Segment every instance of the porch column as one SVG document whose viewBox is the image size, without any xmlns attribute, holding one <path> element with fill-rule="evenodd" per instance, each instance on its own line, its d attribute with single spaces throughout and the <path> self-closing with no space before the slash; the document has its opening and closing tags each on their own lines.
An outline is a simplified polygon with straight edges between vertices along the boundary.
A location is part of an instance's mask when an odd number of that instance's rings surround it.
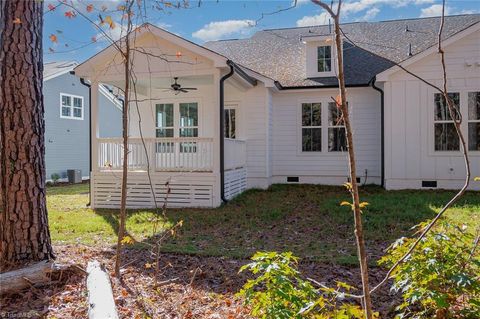
<svg viewBox="0 0 480 319">
<path fill-rule="evenodd" d="M 98 140 L 99 136 L 98 109 L 98 94 L 99 86 L 98 82 L 92 82 L 91 87 L 91 94 L 90 117 L 91 125 L 90 129 L 91 139 L 91 161 L 92 159 L 91 168 L 91 177 L 93 172 L 98 171 Z"/>
<path fill-rule="evenodd" d="M 224 137 L 219 135 L 220 127 L 219 119 L 220 115 L 220 82 L 221 74 L 219 68 L 214 71 L 213 92 L 214 99 L 213 100 L 215 106 L 214 109 L 213 121 L 214 123 L 213 146 L 213 173 L 215 176 L 215 185 L 213 191 L 213 206 L 215 207 L 220 206 L 221 202 L 220 177 L 220 139 Z"/>
</svg>

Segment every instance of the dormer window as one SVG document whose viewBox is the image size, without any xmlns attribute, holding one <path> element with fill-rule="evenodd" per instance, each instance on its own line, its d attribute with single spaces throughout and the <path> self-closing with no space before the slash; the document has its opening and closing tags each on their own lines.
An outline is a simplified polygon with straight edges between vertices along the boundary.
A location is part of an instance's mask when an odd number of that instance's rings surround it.
<svg viewBox="0 0 480 319">
<path fill-rule="evenodd" d="M 330 72 L 331 70 L 331 62 L 332 57 L 331 52 L 331 46 L 327 45 L 328 46 L 321 46 L 317 47 L 317 64 L 318 68 L 317 71 L 320 72 Z"/>
<path fill-rule="evenodd" d="M 330 35 L 326 35 L 306 36 L 301 38 L 301 39 L 305 46 L 305 72 L 306 78 L 335 77 L 337 73 L 336 68 L 336 62 L 337 54 L 331 33 Z"/>
</svg>

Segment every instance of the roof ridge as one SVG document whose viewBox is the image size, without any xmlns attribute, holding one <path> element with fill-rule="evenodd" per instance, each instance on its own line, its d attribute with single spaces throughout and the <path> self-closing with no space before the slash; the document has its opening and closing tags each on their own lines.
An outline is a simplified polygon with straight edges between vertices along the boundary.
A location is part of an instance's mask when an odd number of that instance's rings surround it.
<svg viewBox="0 0 480 319">
<path fill-rule="evenodd" d="M 346 25 L 357 24 L 362 24 L 385 23 L 392 22 L 407 21 L 411 21 L 431 19 L 437 19 L 441 16 L 433 16 L 431 17 L 425 17 L 407 18 L 387 20 L 374 21 L 368 22 L 370 21 L 355 21 L 351 22 L 341 23 L 342 26 Z M 269 31 L 281 30 L 296 29 L 303 29 L 315 27 L 319 27 L 328 26 L 328 24 L 317 24 L 319 25 L 303 26 L 287 27 L 273 28 L 263 29 L 256 32 Z M 445 18 L 455 17 L 462 16 L 480 16 L 480 13 L 472 13 L 468 14 L 462 14 L 446 15 Z M 234 40 L 236 39 L 231 39 Z"/>
</svg>

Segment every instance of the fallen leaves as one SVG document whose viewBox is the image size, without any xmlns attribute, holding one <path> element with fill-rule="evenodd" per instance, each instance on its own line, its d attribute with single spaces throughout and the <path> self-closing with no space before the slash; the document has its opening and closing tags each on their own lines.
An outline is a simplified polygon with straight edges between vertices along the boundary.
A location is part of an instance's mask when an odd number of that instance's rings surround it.
<svg viewBox="0 0 480 319">
<path fill-rule="evenodd" d="M 58 41 L 58 39 L 56 35 L 55 34 L 51 34 L 49 37 L 50 41 L 54 43 L 57 43 Z"/>
<path fill-rule="evenodd" d="M 68 11 L 67 10 L 64 14 L 64 16 L 70 19 L 75 18 L 76 16 L 75 12 L 72 10 Z"/>
</svg>

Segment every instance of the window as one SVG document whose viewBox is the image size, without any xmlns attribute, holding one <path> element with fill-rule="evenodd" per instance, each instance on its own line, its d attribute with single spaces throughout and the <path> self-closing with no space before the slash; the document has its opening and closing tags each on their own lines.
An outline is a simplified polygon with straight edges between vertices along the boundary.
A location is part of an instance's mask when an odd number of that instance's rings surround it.
<svg viewBox="0 0 480 319">
<path fill-rule="evenodd" d="M 434 97 L 435 110 L 434 121 L 435 149 L 435 151 L 459 151 L 459 139 L 456 131 L 454 122 L 450 115 L 449 109 L 446 103 L 444 96 L 437 92 Z M 456 109 L 459 110 L 460 100 L 460 93 L 449 93 L 449 96 L 452 100 Z"/>
<path fill-rule="evenodd" d="M 174 108 L 173 104 L 156 104 L 156 137 L 174 137 Z"/>
<path fill-rule="evenodd" d="M 304 103 L 301 105 L 302 111 L 302 130 L 302 152 L 321 152 L 321 129 L 321 103 Z"/>
<path fill-rule="evenodd" d="M 342 113 L 335 102 L 329 102 L 328 105 L 328 151 L 333 152 L 346 151 L 346 133 Z"/>
<path fill-rule="evenodd" d="M 173 104 L 156 104 L 156 138 L 173 137 L 174 135 L 174 108 Z M 157 153 L 169 153 L 173 152 L 174 146 L 173 142 L 156 142 L 156 149 Z"/>
<path fill-rule="evenodd" d="M 317 48 L 317 68 L 318 72 L 330 72 L 331 70 L 331 46 L 320 46 L 318 47 Z"/>
<path fill-rule="evenodd" d="M 468 143 L 470 151 L 480 151 L 480 92 L 469 92 L 468 95 Z"/>
<path fill-rule="evenodd" d="M 76 119 L 83 120 L 83 97 L 79 96 L 72 95 L 60 93 L 61 103 L 61 111 L 60 116 L 61 118 Z"/>
<path fill-rule="evenodd" d="M 235 139 L 236 137 L 236 110 L 233 108 L 227 108 L 223 111 L 225 111 L 225 121 L 224 128 L 225 132 L 224 137 L 226 138 Z"/>
<path fill-rule="evenodd" d="M 198 137 L 198 103 L 180 103 L 179 106 L 180 113 L 179 134 L 180 137 Z M 196 142 L 185 142 L 180 144 L 180 151 L 186 153 L 196 152 Z"/>
</svg>

